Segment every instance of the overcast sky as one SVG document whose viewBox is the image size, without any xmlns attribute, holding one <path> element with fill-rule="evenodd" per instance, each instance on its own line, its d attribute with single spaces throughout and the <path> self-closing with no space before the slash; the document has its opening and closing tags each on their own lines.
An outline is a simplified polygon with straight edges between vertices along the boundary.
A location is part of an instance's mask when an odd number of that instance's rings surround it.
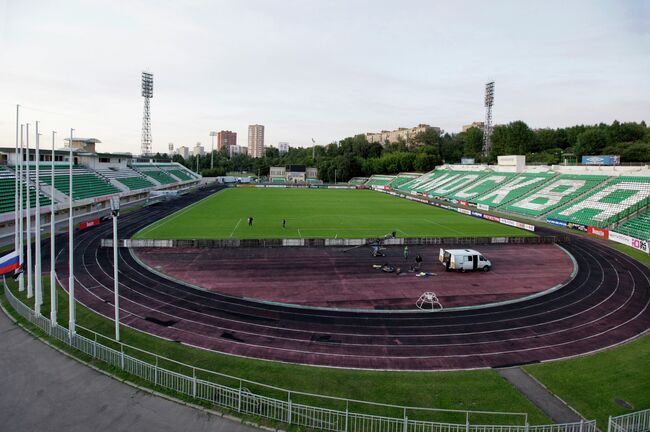
<svg viewBox="0 0 650 432">
<path fill-rule="evenodd" d="M 485 81 L 496 80 L 494 122 L 501 123 L 522 119 L 534 128 L 614 121 L 650 121 L 650 1 L 356 1 L 352 0 L 294 1 L 54 1 L 0 0 L 0 146 L 15 145 L 15 103 L 23 105 L 23 122 L 38 120 L 46 133 L 56 128 L 62 138 L 73 126 L 78 136 L 100 138 L 99 150 L 139 152 L 143 103 L 140 93 L 140 71 L 154 72 L 154 97 L 151 102 L 153 151 L 166 151 L 168 143 L 192 147 L 198 140 L 210 148 L 209 130 L 236 130 L 239 144 L 246 145 L 248 124 L 259 123 L 266 126 L 266 145 L 288 140 L 291 146 L 311 145 L 312 136 L 320 145 L 360 133 L 427 123 L 455 133 L 464 124 L 484 118 L 483 95 Z"/>
</svg>

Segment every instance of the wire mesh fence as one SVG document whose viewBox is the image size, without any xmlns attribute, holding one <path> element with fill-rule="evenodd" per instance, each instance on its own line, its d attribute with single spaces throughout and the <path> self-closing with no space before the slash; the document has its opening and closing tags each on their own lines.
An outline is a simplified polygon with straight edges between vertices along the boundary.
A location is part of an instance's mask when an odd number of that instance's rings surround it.
<svg viewBox="0 0 650 432">
<path fill-rule="evenodd" d="M 65 327 L 53 325 L 47 317 L 36 314 L 25 304 L 17 298 L 4 282 L 4 291 L 6 298 L 17 313 L 51 337 L 91 357 L 160 388 L 207 402 L 213 406 L 242 414 L 315 430 L 342 432 L 579 432 L 596 432 L 596 421 L 536 426 L 529 425 L 526 413 L 494 412 L 408 407 L 354 400 L 288 390 L 191 366 L 109 339 L 111 347 L 104 345 L 105 336 L 79 326 L 79 332 L 72 336 Z M 647 430 L 649 416 L 621 421 L 620 432 L 641 432 Z M 516 418 L 521 425 L 485 424 L 474 424 L 469 422 L 473 416 L 482 420 L 487 416 Z M 465 418 L 465 423 L 451 423 L 422 420 L 423 412 L 431 418 L 440 413 L 452 413 Z M 304 403 L 312 400 L 328 401 L 330 405 L 338 405 L 338 409 Z M 176 370 L 171 370 L 159 364 L 174 364 Z M 262 394 L 262 389 L 270 391 L 273 396 Z M 644 424 L 646 429 L 631 427 L 638 424 Z M 362 412 L 362 406 L 373 408 Z M 377 416 L 376 412 L 393 414 Z M 136 357 L 136 351 L 145 355 Z M 232 385 L 224 385 L 228 380 Z"/>
</svg>

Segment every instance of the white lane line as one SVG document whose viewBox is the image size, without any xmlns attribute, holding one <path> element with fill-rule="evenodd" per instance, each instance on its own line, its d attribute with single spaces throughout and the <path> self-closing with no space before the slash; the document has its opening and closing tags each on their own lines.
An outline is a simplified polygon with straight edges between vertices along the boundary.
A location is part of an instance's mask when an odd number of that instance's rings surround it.
<svg viewBox="0 0 650 432">
<path fill-rule="evenodd" d="M 241 218 L 240 218 L 234 228 L 230 234 L 231 239 L 232 238 L 234 233 L 237 229 L 241 221 Z"/>
<path fill-rule="evenodd" d="M 298 233 L 300 237 L 301 238 L 302 238 L 301 231 L 300 233 L 300 228 L 298 228 Z"/>
</svg>

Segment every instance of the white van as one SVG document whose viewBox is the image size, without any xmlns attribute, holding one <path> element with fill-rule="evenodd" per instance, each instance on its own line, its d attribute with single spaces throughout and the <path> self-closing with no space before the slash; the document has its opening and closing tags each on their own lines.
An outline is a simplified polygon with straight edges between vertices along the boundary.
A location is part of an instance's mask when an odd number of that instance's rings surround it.
<svg viewBox="0 0 650 432">
<path fill-rule="evenodd" d="M 481 270 L 485 272 L 489 271 L 492 265 L 490 261 L 483 257 L 481 253 L 475 250 L 469 249 L 452 249 L 446 250 L 441 248 L 439 254 L 439 260 L 445 267 L 447 271 L 454 270 L 464 272 L 470 270 Z"/>
</svg>

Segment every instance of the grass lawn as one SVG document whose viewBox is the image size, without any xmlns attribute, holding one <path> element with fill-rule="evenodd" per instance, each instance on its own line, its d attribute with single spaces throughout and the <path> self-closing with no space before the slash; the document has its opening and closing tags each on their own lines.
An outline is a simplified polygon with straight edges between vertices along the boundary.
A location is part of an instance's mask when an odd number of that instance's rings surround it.
<svg viewBox="0 0 650 432">
<path fill-rule="evenodd" d="M 367 190 L 316 189 L 229 188 L 194 205 L 169 216 L 140 231 L 133 237 L 140 239 L 200 239 L 329 238 L 354 238 L 377 237 L 396 231 L 398 237 L 530 236 L 535 234 L 512 227 L 471 217 L 450 211 Z M 247 219 L 251 215 L 254 219 L 253 226 L 248 226 Z M 286 228 L 282 227 L 282 220 L 286 218 Z"/>
<path fill-rule="evenodd" d="M 528 412 L 530 424 L 546 424 L 551 421 L 505 380 L 492 370 L 484 370 L 457 372 L 389 372 L 352 370 L 303 366 L 235 357 L 192 348 L 158 338 L 126 327 L 122 327 L 122 342 L 194 366 L 292 390 L 369 401 L 418 407 L 516 412 Z M 113 322 L 78 304 L 76 309 L 78 325 L 92 329 L 111 338 L 114 331 Z M 409 411 L 409 418 L 464 423 L 464 415 L 443 413 L 433 415 L 419 411 Z M 403 416 L 402 410 L 350 403 L 350 410 L 380 415 Z M 522 418 L 496 416 L 472 415 L 469 420 L 474 423 L 522 424 Z M 67 293 L 59 288 L 58 293 L 58 324 L 67 328 L 68 310 Z M 338 409 L 346 409 L 342 402 L 296 396 L 292 396 L 294 402 L 303 402 Z M 45 280 L 42 313 L 49 317 L 49 281 Z M 282 393 L 270 391 L 250 384 L 245 384 L 251 391 L 276 397 L 283 397 Z M 159 366 L 181 371 L 185 373 L 192 373 L 167 362 L 161 362 Z M 10 286 L 19 299 L 29 304 L 23 293 L 17 293 L 14 281 L 9 281 Z M 216 380 L 221 383 L 238 387 L 238 381 Z M 0 295 L 5 308 L 12 310 L 4 295 Z M 137 355 L 136 351 L 125 349 L 128 354 Z M 152 362 L 150 357 L 138 355 Z M 101 367 L 100 363 L 94 361 L 95 366 Z M 200 376 L 204 379 L 211 379 L 207 376 Z M 100 342 L 110 345 L 106 340 Z"/>
</svg>

